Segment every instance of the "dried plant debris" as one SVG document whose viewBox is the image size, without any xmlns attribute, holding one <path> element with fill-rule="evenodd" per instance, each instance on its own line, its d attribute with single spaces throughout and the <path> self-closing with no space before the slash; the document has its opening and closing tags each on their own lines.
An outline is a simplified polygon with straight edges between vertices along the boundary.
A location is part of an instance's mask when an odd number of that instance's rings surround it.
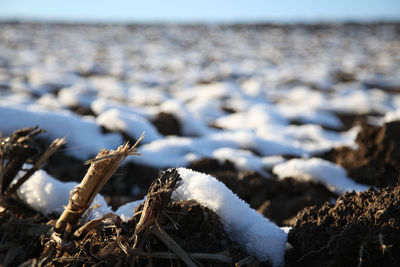
<svg viewBox="0 0 400 267">
<path fill-rule="evenodd" d="M 66 143 L 66 138 L 55 139 L 43 153 L 41 153 L 42 149 L 38 142 L 32 138 L 45 131 L 36 127 L 25 128 L 14 132 L 11 136 L 0 139 L 0 186 L 1 188 L 0 193 L 1 199 L 6 199 L 16 192 L 17 189 L 25 182 L 26 182 L 33 173 L 42 167 L 49 157 L 55 153 L 58 149 Z M 12 184 L 12 183 L 18 173 L 23 167 L 25 163 L 31 163 L 32 165 L 23 176 L 18 179 L 19 180 Z"/>
<path fill-rule="evenodd" d="M 93 266 L 123 266 L 127 265 L 138 266 L 234 266 L 246 266 L 250 264 L 254 266 L 269 266 L 242 252 L 225 232 L 217 214 L 194 201 L 171 201 L 171 194 L 180 186 L 181 178 L 175 169 L 160 172 L 149 188 L 144 202 L 135 210 L 135 214 L 130 221 L 124 222 L 115 213 L 109 213 L 100 218 L 87 221 L 80 219 L 90 205 L 92 199 L 102 188 L 127 155 L 137 155 L 134 145 L 125 144 L 114 150 L 101 150 L 97 157 L 86 162 L 91 165 L 81 184 L 72 193 L 68 206 L 58 220 L 52 220 L 29 207 L 19 200 L 15 192 L 21 184 L 43 165 L 44 161 L 65 143 L 65 139 L 56 139 L 46 151 L 32 138 L 42 131 L 34 127 L 18 131 L 9 137 L 1 139 L 2 173 L 11 181 L 4 184 L 0 209 L 0 261 L 3 266 Z M 26 162 L 33 164 L 17 182 L 13 181 Z M 11 159 L 20 155 L 19 161 Z"/>
<path fill-rule="evenodd" d="M 18 130 L 11 134 L 11 136 L 3 138 L 4 137 L 0 136 L 0 177 L 1 195 L 3 195 L 17 174 L 22 168 L 26 162 L 32 162 L 33 158 L 37 157 L 42 151 L 42 147 L 38 143 L 33 140 L 33 137 L 43 132 L 43 129 L 39 129 L 36 125 L 35 127 L 26 128 Z"/>
<path fill-rule="evenodd" d="M 1 188 L 0 195 L 0 261 L 3 266 L 13 266 L 26 261 L 37 255 L 42 250 L 41 246 L 40 237 L 49 231 L 51 227 L 45 223 L 49 220 L 32 209 L 18 199 L 14 194 L 19 187 L 37 170 L 41 167 L 48 158 L 59 148 L 65 143 L 65 139 L 57 139 L 45 150 L 34 137 L 45 131 L 36 127 L 25 128 L 14 132 L 8 137 L 0 137 L 0 184 Z M 31 166 L 22 177 L 15 181 L 17 174 L 22 170 L 25 163 L 31 164 Z"/>
<path fill-rule="evenodd" d="M 117 266 L 127 265 L 138 266 L 231 266 L 236 263 L 242 266 L 240 261 L 245 259 L 256 266 L 263 265 L 268 266 L 241 252 L 236 244 L 230 240 L 223 228 L 218 216 L 213 212 L 194 201 L 171 201 L 171 194 L 180 184 L 181 178 L 176 170 L 169 170 L 160 173 L 158 177 L 149 188 L 145 201 L 136 209 L 133 219 L 127 222 L 122 222 L 118 216 L 112 213 L 106 214 L 102 218 L 90 221 L 83 225 L 76 224 L 72 227 L 69 239 L 63 239 L 54 233 L 48 233 L 45 238 L 44 249 L 37 262 L 45 265 L 66 266 L 77 264 L 82 265 Z"/>
<path fill-rule="evenodd" d="M 58 220 L 55 226 L 56 231 L 61 234 L 66 230 L 69 232 L 71 227 L 75 225 L 81 216 L 89 207 L 95 197 L 100 191 L 116 170 L 122 163 L 128 155 L 139 155 L 135 149 L 138 143 L 145 137 L 143 133 L 140 139 L 131 147 L 128 142 L 122 145 L 116 150 L 110 150 L 102 149 L 95 158 L 87 161 L 86 164 L 91 164 L 91 165 L 79 186 L 74 189 L 71 195 L 68 205 Z"/>
</svg>

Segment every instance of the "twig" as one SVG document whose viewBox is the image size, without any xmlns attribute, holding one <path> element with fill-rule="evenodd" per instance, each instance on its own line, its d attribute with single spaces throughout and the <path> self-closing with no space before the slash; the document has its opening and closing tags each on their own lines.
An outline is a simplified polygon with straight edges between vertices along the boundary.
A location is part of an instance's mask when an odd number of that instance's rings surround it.
<svg viewBox="0 0 400 267">
<path fill-rule="evenodd" d="M 29 156 L 30 152 L 29 151 L 31 147 L 28 141 L 33 137 L 43 132 L 43 129 L 38 129 L 38 125 L 33 127 L 30 127 L 21 129 L 13 132 L 9 137 L 3 138 L 0 134 L 0 193 L 1 191 L 0 197 L 4 197 L 3 193 L 7 190 L 10 185 L 12 181 L 19 171 Z M 5 166 L 4 165 L 5 158 L 9 158 Z"/>
<path fill-rule="evenodd" d="M 302 256 L 297 260 L 297 262 L 301 262 L 304 258 L 312 254 L 321 252 L 322 251 L 329 248 L 329 247 L 334 240 L 339 237 L 343 234 L 344 230 L 339 234 L 335 235 L 331 237 L 327 244 L 327 245 L 324 246 L 317 250 L 314 250 L 310 251 Z"/>
<path fill-rule="evenodd" d="M 385 245 L 383 239 L 383 235 L 381 232 L 378 236 L 378 237 L 382 251 L 382 254 L 386 254 L 384 253 L 386 252 L 393 246 L 391 245 Z"/>
<path fill-rule="evenodd" d="M 118 156 L 118 152 L 113 153 L 115 154 L 110 155 L 106 155 L 85 161 L 84 164 L 86 165 L 99 162 L 102 161 L 113 158 L 113 157 Z M 144 132 L 143 132 L 139 139 L 136 142 L 129 150 L 127 153 L 129 155 L 134 155 L 141 156 L 141 154 L 136 152 L 136 147 L 143 138 L 144 138 L 145 134 Z"/>
<path fill-rule="evenodd" d="M 222 253 L 214 253 L 216 254 L 208 253 L 187 253 L 190 257 L 197 260 L 213 261 L 225 263 L 232 265 L 232 258 Z M 141 257 L 146 257 L 164 259 L 180 259 L 178 258 L 180 257 L 173 253 L 167 252 L 146 252 L 140 249 L 135 249 L 129 248 L 127 249 L 130 255 Z"/>
<path fill-rule="evenodd" d="M 94 219 L 88 222 L 74 232 L 74 236 L 76 237 L 80 237 L 82 235 L 87 233 L 91 230 L 101 225 L 105 219 L 109 218 L 113 218 L 114 216 L 118 216 L 111 212 L 104 215 L 104 216 L 98 219 Z"/>
<path fill-rule="evenodd" d="M 235 267 L 247 266 L 254 262 L 255 260 L 254 256 L 250 255 L 251 256 L 246 257 L 243 259 L 235 263 Z"/>
<path fill-rule="evenodd" d="M 361 267 L 363 262 L 363 258 L 364 250 L 365 242 L 364 240 L 360 248 L 359 253 L 359 262 L 357 266 L 357 267 Z"/>
<path fill-rule="evenodd" d="M 41 133 L 47 132 L 44 130 L 46 129 L 38 129 L 37 130 L 38 126 L 35 126 L 31 128 L 26 128 L 33 131 L 24 136 L 19 137 L 17 140 L 18 143 L 20 143 L 24 142 Z"/>
</svg>

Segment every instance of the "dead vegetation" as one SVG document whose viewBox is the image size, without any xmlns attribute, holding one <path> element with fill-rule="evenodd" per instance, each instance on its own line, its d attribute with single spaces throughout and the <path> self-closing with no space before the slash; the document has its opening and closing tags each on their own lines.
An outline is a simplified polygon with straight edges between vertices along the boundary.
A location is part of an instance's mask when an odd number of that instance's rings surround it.
<svg viewBox="0 0 400 267">
<path fill-rule="evenodd" d="M 72 190 L 68 205 L 56 221 L 35 211 L 18 199 L 17 190 L 53 153 L 65 143 L 65 139 L 57 139 L 45 150 L 32 138 L 44 131 L 34 127 L 16 131 L 8 138 L 1 138 L 0 157 L 1 198 L 0 215 L 0 262 L 5 266 L 171 266 L 250 266 L 267 265 L 241 252 L 237 245 L 229 239 L 217 215 L 213 212 L 194 201 L 171 201 L 171 194 L 180 185 L 181 179 L 175 169 L 160 172 L 157 179 L 151 184 L 144 202 L 136 208 L 133 218 L 125 223 L 115 213 L 109 213 L 100 218 L 86 221 L 86 211 L 97 208 L 90 205 L 95 196 L 102 188 L 128 155 L 138 155 L 135 148 L 139 141 L 132 146 L 125 144 L 114 150 L 102 149 L 94 159 L 87 161 L 90 167 L 79 186 Z M 31 164 L 26 171 L 25 163 Z"/>
</svg>

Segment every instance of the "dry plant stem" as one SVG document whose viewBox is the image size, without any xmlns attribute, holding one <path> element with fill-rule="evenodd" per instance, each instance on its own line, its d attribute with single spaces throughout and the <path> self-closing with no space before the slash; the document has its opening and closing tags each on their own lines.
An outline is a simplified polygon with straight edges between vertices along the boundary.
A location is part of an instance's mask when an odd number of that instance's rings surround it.
<svg viewBox="0 0 400 267">
<path fill-rule="evenodd" d="M 55 231 L 58 233 L 62 233 L 68 224 L 72 226 L 75 224 L 90 205 L 96 195 L 102 188 L 116 170 L 126 158 L 129 155 L 137 154 L 135 148 L 138 143 L 143 137 L 143 135 L 132 147 L 127 143 L 121 146 L 116 150 L 111 150 L 101 149 L 95 159 L 89 162 L 91 165 L 79 186 L 72 191 L 68 205 L 57 221 L 55 227 Z"/>
<path fill-rule="evenodd" d="M 2 134 L 0 130 L 0 203 L 1 201 L 1 192 L 3 192 L 2 188 L 3 180 L 3 174 L 4 158 L 4 152 L 2 148 L 3 144 L 2 138 Z"/>
<path fill-rule="evenodd" d="M 53 155 L 60 147 L 66 143 L 66 139 L 64 138 L 58 139 L 57 137 L 52 143 L 43 154 L 31 169 L 30 169 L 13 185 L 6 190 L 5 194 L 5 198 L 9 197 L 10 196 L 17 191 L 18 188 L 32 176 L 35 172 L 41 168 L 41 167 L 51 155 Z"/>
<path fill-rule="evenodd" d="M 117 215 L 114 215 L 116 214 L 110 212 L 110 213 L 105 214 L 104 216 L 98 219 L 94 219 L 88 222 L 74 232 L 74 237 L 79 237 L 87 233 L 91 230 L 98 227 L 99 226 L 103 223 L 103 220 L 110 218 L 114 218 L 114 220 Z"/>
<path fill-rule="evenodd" d="M 22 167 L 25 162 L 29 156 L 26 152 L 26 150 L 29 150 L 29 140 L 35 136 L 46 131 L 43 129 L 38 129 L 38 126 L 30 127 L 21 129 L 14 132 L 10 136 L 6 138 L 2 138 L 0 133 L 0 193 L 1 191 L 0 197 L 2 197 L 5 190 L 7 190 L 12 181 Z M 9 158 L 5 166 L 4 165 L 4 158 Z"/>
<path fill-rule="evenodd" d="M 361 267 L 363 263 L 363 259 L 364 251 L 365 241 L 364 241 L 361 246 L 359 252 L 359 265 L 358 263 L 357 267 Z"/>
<path fill-rule="evenodd" d="M 213 261 L 225 263 L 232 265 L 232 258 L 223 254 L 217 253 L 214 254 L 210 253 L 188 253 L 188 255 L 192 258 L 198 260 Z M 176 255 L 170 252 L 145 252 L 139 249 L 134 249 L 128 248 L 128 251 L 130 255 L 141 257 L 155 258 L 164 259 L 178 259 L 180 258 Z"/>
<path fill-rule="evenodd" d="M 158 224 L 155 224 L 149 228 L 149 232 L 151 233 L 158 238 L 182 260 L 186 265 L 190 267 L 194 267 L 198 266 L 198 265 L 194 263 L 192 259 L 185 250 L 184 250 L 177 244 L 175 240 L 174 240 L 166 233 L 162 230 Z"/>
<path fill-rule="evenodd" d="M 139 221 L 136 225 L 134 234 L 129 241 L 135 240 L 134 241 L 133 249 L 137 246 L 138 239 L 138 235 L 145 230 L 150 226 L 156 223 L 159 223 L 163 213 L 169 202 L 172 193 L 180 184 L 181 179 L 175 170 L 175 172 L 169 179 L 161 179 L 159 178 L 154 181 L 150 187 L 143 207 Z"/>
</svg>

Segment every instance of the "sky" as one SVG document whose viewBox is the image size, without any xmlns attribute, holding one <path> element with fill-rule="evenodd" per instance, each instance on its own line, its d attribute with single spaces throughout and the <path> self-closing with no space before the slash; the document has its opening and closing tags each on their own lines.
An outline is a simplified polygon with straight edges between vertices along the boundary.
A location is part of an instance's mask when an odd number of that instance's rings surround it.
<svg viewBox="0 0 400 267">
<path fill-rule="evenodd" d="M 0 0 L 0 20 L 8 19 L 92 22 L 168 22 L 176 23 L 195 22 L 283 22 L 332 21 L 360 21 L 393 20 L 400 21 L 400 0 L 203 0 L 199 1 L 183 0 L 150 0 L 146 1 L 128 0 L 70 0 L 66 1 L 46 0 Z"/>
</svg>

